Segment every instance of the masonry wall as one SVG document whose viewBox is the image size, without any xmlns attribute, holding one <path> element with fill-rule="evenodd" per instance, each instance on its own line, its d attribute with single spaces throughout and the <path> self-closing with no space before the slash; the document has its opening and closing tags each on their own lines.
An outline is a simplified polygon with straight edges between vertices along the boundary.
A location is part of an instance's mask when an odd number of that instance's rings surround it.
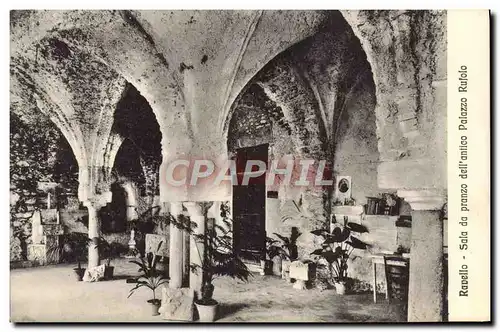
<svg viewBox="0 0 500 332">
<path fill-rule="evenodd" d="M 334 175 L 351 176 L 352 182 L 352 197 L 357 205 L 364 205 L 367 201 L 366 197 L 375 196 L 387 191 L 378 188 L 377 177 L 377 168 L 380 162 L 375 112 L 375 92 L 372 83 L 363 81 L 352 91 L 345 108 L 339 118 L 337 132 L 335 137 L 334 170 Z M 367 251 L 354 250 L 353 259 L 349 265 L 349 276 L 361 281 L 360 290 L 368 290 L 373 278 L 371 254 L 396 251 L 401 241 L 409 246 L 409 236 L 408 232 L 397 227 L 395 223 L 397 216 L 379 216 L 365 215 L 359 222 L 368 229 L 368 233 L 360 235 L 360 239 L 371 245 Z M 382 292 L 385 288 L 385 280 L 384 267 L 380 264 L 377 271 L 377 289 Z"/>
<path fill-rule="evenodd" d="M 376 129 L 375 108 L 375 100 L 374 96 L 373 85 L 363 82 L 361 82 L 353 93 L 341 115 L 339 120 L 339 124 L 335 138 L 334 167 L 334 174 L 338 175 L 351 176 L 352 182 L 352 198 L 354 198 L 357 204 L 362 205 L 366 203 L 366 196 L 376 196 L 380 191 L 377 185 L 377 168 L 379 161 L 378 142 Z"/>
</svg>

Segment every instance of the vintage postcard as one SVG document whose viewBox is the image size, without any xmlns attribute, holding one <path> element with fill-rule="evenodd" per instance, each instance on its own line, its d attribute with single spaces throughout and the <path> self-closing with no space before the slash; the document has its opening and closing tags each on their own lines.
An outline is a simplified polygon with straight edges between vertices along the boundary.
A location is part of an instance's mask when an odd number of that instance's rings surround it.
<svg viewBox="0 0 500 332">
<path fill-rule="evenodd" d="M 484 10 L 11 10 L 10 23 L 10 320 L 15 323 L 48 322 L 236 322 L 408 323 L 474 321 L 491 321 L 490 215 L 490 12 Z"/>
</svg>

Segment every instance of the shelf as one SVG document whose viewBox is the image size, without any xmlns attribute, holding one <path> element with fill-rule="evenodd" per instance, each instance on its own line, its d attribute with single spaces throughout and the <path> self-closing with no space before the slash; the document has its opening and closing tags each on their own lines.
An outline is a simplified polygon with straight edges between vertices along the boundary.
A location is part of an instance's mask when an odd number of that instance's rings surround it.
<svg viewBox="0 0 500 332">
<path fill-rule="evenodd" d="M 368 219 L 371 218 L 381 218 L 394 219 L 396 220 L 400 217 L 397 215 L 369 215 L 365 214 L 364 217 Z"/>
<path fill-rule="evenodd" d="M 397 220 L 398 220 L 399 216 L 379 215 L 364 215 L 363 218 L 364 221 L 370 223 L 379 222 L 386 223 L 390 223 L 394 225 L 395 225 Z"/>
<path fill-rule="evenodd" d="M 349 205 L 336 205 L 338 206 L 333 206 L 332 210 L 332 214 L 338 215 L 355 216 L 359 216 L 363 214 L 364 212 L 364 207 L 361 205 L 347 206 Z"/>
</svg>

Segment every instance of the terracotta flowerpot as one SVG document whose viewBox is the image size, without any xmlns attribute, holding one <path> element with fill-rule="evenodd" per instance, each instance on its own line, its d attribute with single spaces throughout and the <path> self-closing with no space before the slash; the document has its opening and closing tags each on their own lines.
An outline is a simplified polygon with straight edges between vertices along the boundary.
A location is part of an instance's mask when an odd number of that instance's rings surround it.
<svg viewBox="0 0 500 332">
<path fill-rule="evenodd" d="M 334 287 L 335 285 L 336 293 L 339 295 L 345 295 L 346 291 L 346 287 L 345 282 L 335 282 Z"/>
<path fill-rule="evenodd" d="M 75 276 L 77 281 L 82 281 L 83 279 L 83 277 L 85 273 L 85 269 L 83 268 L 75 268 L 72 270 L 76 273 L 74 274 Z"/>
<path fill-rule="evenodd" d="M 216 317 L 218 302 L 214 300 L 211 301 L 213 302 L 200 304 L 201 303 L 195 303 L 199 316 L 199 321 L 202 322 L 214 322 L 216 318 Z"/>
<path fill-rule="evenodd" d="M 105 266 L 104 275 L 104 279 L 107 280 L 112 280 L 113 278 L 114 270 L 114 266 Z"/>
<path fill-rule="evenodd" d="M 151 308 L 152 316 L 156 316 L 159 315 L 159 309 L 161 306 L 161 301 L 158 299 L 151 299 L 147 301 L 150 304 Z"/>
</svg>

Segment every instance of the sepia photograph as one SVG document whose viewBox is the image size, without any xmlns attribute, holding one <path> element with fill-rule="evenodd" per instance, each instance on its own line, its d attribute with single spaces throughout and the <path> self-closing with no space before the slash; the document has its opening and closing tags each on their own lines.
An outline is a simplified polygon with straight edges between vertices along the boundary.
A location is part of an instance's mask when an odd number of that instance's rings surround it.
<svg viewBox="0 0 500 332">
<path fill-rule="evenodd" d="M 487 284 L 474 276 L 480 239 L 474 225 L 489 227 L 489 219 L 475 214 L 473 173 L 489 177 L 489 170 L 473 172 L 475 146 L 486 146 L 473 140 L 474 118 L 490 109 L 480 109 L 472 94 L 481 82 L 471 61 L 450 69 L 451 10 L 10 10 L 10 321 L 16 323 L 120 322 L 283 323 L 411 323 L 456 321 L 450 306 L 470 307 L 470 299 L 482 294 L 472 283 Z M 475 16 L 480 26 L 489 26 L 488 10 L 460 14 Z M 476 321 L 489 321 L 489 306 L 478 316 L 469 316 Z M 451 199 L 449 178 L 457 180 L 452 191 L 461 197 Z M 449 118 L 457 121 L 452 139 Z M 451 208 L 471 215 L 452 216 Z M 461 160 L 448 167 L 451 154 Z M 450 87 L 460 95 L 450 101 Z"/>
</svg>

